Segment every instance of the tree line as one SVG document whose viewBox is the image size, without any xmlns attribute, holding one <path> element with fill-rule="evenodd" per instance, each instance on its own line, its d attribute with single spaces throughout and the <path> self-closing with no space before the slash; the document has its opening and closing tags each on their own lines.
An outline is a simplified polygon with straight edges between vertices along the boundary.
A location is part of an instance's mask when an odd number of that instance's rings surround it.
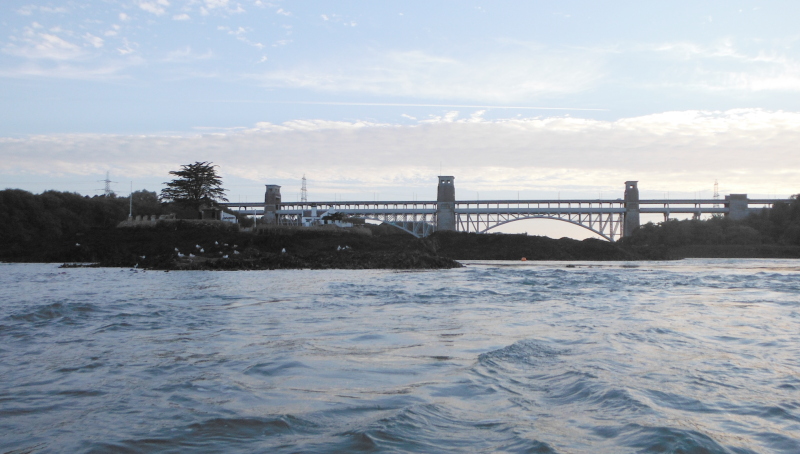
<svg viewBox="0 0 800 454">
<path fill-rule="evenodd" d="M 91 197 L 69 192 L 49 191 L 37 194 L 17 189 L 0 190 L 0 212 L 4 217 L 0 223 L 0 257 L 24 257 L 29 248 L 38 247 L 98 229 L 113 228 L 128 217 L 131 202 L 134 215 L 158 215 L 177 212 L 179 218 L 197 218 L 200 205 L 216 205 L 219 201 L 227 201 L 221 179 L 212 163 L 203 161 L 181 166 L 180 170 L 168 172 L 176 178 L 168 182 L 160 194 L 144 190 L 133 192 L 130 198 L 97 196 Z M 680 247 L 690 245 L 742 245 L 765 244 L 800 246 L 800 195 L 793 195 L 789 203 L 778 202 L 771 208 L 762 210 L 738 222 L 722 216 L 716 216 L 706 220 L 669 220 L 658 224 L 648 223 L 636 230 L 631 237 L 624 238 L 619 242 L 622 246 L 636 249 Z M 246 225 L 250 219 L 242 218 Z"/>
<path fill-rule="evenodd" d="M 198 208 L 204 204 L 214 205 L 219 201 L 226 201 L 221 179 L 217 173 L 216 166 L 209 162 L 197 162 L 181 166 L 180 170 L 168 172 L 177 178 L 165 183 L 166 187 L 159 193 L 143 190 L 133 192 L 130 197 L 118 197 L 113 193 L 109 196 L 85 196 L 75 193 L 49 190 L 39 194 L 17 189 L 0 190 L 0 212 L 4 217 L 0 222 L 0 257 L 23 257 L 29 249 L 78 235 L 94 229 L 112 228 L 128 218 L 131 208 L 134 215 L 158 215 L 175 212 L 181 218 L 198 218 Z"/>
<path fill-rule="evenodd" d="M 3 256 L 15 256 L 24 255 L 26 250 L 32 245 L 73 237 L 77 234 L 99 228 L 113 228 L 128 217 L 131 199 L 127 198 L 98 196 L 91 197 L 69 192 L 47 191 L 37 195 L 20 189 L 7 189 L 0 192 L 0 212 L 4 216 L 0 224 L 0 249 Z M 143 190 L 132 193 L 133 209 L 135 213 L 162 214 L 164 209 L 155 192 Z"/>
<path fill-rule="evenodd" d="M 620 242 L 625 246 L 642 247 L 653 247 L 657 246 L 674 247 L 693 245 L 739 245 L 770 244 L 800 246 L 800 195 L 793 195 L 789 203 L 779 202 L 772 207 L 763 209 L 740 221 L 735 221 L 723 216 L 715 216 L 706 220 L 670 220 L 656 224 L 648 223 L 635 230 L 631 237 L 625 238 Z"/>
</svg>

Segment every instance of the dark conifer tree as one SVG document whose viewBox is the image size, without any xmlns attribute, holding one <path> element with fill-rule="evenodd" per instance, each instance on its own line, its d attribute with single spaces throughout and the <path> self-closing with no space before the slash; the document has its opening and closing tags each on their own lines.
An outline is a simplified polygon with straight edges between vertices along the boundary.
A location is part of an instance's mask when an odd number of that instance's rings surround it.
<svg viewBox="0 0 800 454">
<path fill-rule="evenodd" d="M 222 186 L 222 181 L 216 171 L 216 166 L 209 162 L 195 162 L 194 164 L 182 165 L 180 170 L 168 172 L 178 178 L 166 183 L 167 187 L 161 191 L 160 197 L 162 201 L 175 202 L 179 204 L 196 208 L 205 203 L 214 203 L 220 201 L 229 201 L 225 197 L 225 190 Z"/>
</svg>

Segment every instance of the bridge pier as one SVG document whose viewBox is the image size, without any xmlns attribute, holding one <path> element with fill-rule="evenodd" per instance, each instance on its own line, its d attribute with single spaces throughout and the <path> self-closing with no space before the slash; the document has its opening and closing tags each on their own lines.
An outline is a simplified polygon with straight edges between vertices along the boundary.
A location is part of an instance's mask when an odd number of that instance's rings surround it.
<svg viewBox="0 0 800 454">
<path fill-rule="evenodd" d="M 749 203 L 747 194 L 731 194 L 725 196 L 725 205 L 729 210 L 727 216 L 733 220 L 740 220 L 746 218 L 749 214 Z"/>
<path fill-rule="evenodd" d="M 640 214 L 664 216 L 665 222 L 672 215 L 692 215 L 696 219 L 701 215 L 725 215 L 734 220 L 745 219 L 749 214 L 778 203 L 791 203 L 792 199 L 749 199 L 746 194 L 732 194 L 725 196 L 724 202 L 719 199 L 639 199 L 638 181 L 626 181 L 624 199 L 592 200 L 588 199 L 566 200 L 471 200 L 456 202 L 453 176 L 439 176 L 437 199 L 425 201 L 359 202 L 317 202 L 320 210 L 335 210 L 351 216 L 388 223 L 421 238 L 437 230 L 473 232 L 483 233 L 506 223 L 527 219 L 551 219 L 564 221 L 586 228 L 612 242 L 621 237 L 630 237 L 640 224 Z M 280 185 L 266 185 L 265 202 L 225 203 L 221 205 L 240 210 L 243 214 L 258 215 L 263 206 L 263 223 L 300 225 L 304 211 L 314 208 L 309 202 L 281 203 Z"/>
<path fill-rule="evenodd" d="M 439 180 L 437 192 L 436 227 L 436 231 L 452 231 L 456 230 L 455 197 L 454 180 L 454 176 L 438 176 Z"/>
<path fill-rule="evenodd" d="M 640 211 L 639 200 L 638 181 L 626 181 L 625 183 L 626 187 L 624 195 L 625 205 L 625 209 L 623 225 L 623 237 L 630 237 L 636 229 L 640 227 Z"/>
<path fill-rule="evenodd" d="M 278 217 L 278 212 L 281 202 L 281 195 L 280 190 L 281 186 L 277 185 L 266 185 L 263 222 L 267 224 L 276 224 L 279 222 Z"/>
</svg>

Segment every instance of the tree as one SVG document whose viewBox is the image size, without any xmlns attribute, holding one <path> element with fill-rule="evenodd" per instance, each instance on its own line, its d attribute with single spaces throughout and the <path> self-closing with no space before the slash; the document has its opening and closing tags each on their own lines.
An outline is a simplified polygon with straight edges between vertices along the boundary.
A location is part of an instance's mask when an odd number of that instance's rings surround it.
<svg viewBox="0 0 800 454">
<path fill-rule="evenodd" d="M 181 170 L 168 172 L 178 178 L 166 183 L 167 187 L 161 191 L 160 197 L 162 201 L 172 201 L 182 205 L 187 205 L 197 209 L 202 203 L 213 203 L 217 201 L 229 201 L 224 196 L 225 191 L 222 187 L 222 181 L 216 172 L 216 166 L 209 162 L 195 162 L 194 164 L 182 165 Z"/>
<path fill-rule="evenodd" d="M 153 191 L 141 190 L 132 192 L 132 206 L 134 215 L 158 215 L 162 214 L 162 206 L 157 193 Z"/>
</svg>

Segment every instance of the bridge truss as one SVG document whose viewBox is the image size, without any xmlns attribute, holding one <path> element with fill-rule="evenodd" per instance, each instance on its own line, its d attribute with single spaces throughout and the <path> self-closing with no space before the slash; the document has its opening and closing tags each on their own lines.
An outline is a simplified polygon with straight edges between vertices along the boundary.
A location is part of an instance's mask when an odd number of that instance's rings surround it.
<svg viewBox="0 0 800 454">
<path fill-rule="evenodd" d="M 623 199 L 611 200 L 521 200 L 455 201 L 456 227 L 457 231 L 484 233 L 507 223 L 527 219 L 553 219 L 568 222 L 585 228 L 612 242 L 622 237 L 626 209 Z M 303 216 L 309 216 L 314 207 L 321 213 L 331 210 L 353 217 L 376 221 L 391 225 L 418 237 L 428 236 L 436 230 L 436 201 L 404 201 L 370 202 L 337 201 L 333 202 L 285 202 L 280 204 L 277 212 L 279 225 L 301 225 Z M 697 219 L 702 215 L 726 215 L 730 212 L 727 206 L 720 206 L 720 199 L 644 199 L 639 201 L 639 214 L 662 214 L 665 220 L 676 214 L 690 214 Z M 264 214 L 264 203 L 221 203 L 242 214 L 259 216 Z M 788 199 L 748 199 L 748 211 L 753 212 L 780 202 L 789 203 Z"/>
<path fill-rule="evenodd" d="M 385 223 L 403 230 L 417 237 L 426 237 L 435 231 L 436 221 L 436 201 L 406 201 L 392 202 L 343 201 L 341 202 L 283 202 L 277 212 L 279 225 L 301 226 L 303 216 L 310 216 L 313 208 L 322 213 L 333 210 L 344 214 L 349 217 L 357 218 Z M 243 214 L 254 215 L 263 215 L 263 203 L 226 203 L 225 205 Z"/>
<path fill-rule="evenodd" d="M 316 209 L 320 212 L 331 211 L 340 212 L 350 217 L 376 221 L 388 224 L 401 229 L 417 237 L 426 237 L 435 231 L 436 219 L 436 202 L 426 201 L 417 202 L 413 201 L 361 202 L 315 202 Z M 281 208 L 278 213 L 280 223 L 288 225 L 300 225 L 301 217 L 308 214 L 312 208 L 310 203 L 289 203 L 281 203 Z"/>
<path fill-rule="evenodd" d="M 456 201 L 456 218 L 457 230 L 467 232 L 485 233 L 494 228 L 515 221 L 527 219 L 553 219 L 568 222 L 585 228 L 612 242 L 621 237 L 625 210 L 623 201 L 599 200 L 525 200 L 520 201 L 497 200 L 493 201 Z"/>
</svg>

